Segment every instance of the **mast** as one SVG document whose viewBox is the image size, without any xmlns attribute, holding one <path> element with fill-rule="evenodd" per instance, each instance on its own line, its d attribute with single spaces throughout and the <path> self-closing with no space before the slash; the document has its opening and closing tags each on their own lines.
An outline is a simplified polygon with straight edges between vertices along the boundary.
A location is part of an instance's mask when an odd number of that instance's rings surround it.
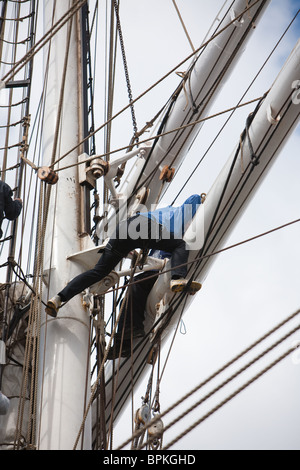
<svg viewBox="0 0 300 470">
<path fill-rule="evenodd" d="M 46 318 L 46 314 L 42 311 L 41 342 L 39 364 L 39 392 L 38 421 L 39 425 L 37 445 L 38 449 L 68 450 L 73 448 L 76 434 L 80 428 L 90 391 L 90 370 L 89 366 L 90 344 L 90 326 L 89 319 L 79 296 L 66 305 L 60 315 L 55 319 Z M 49 52 L 45 50 L 44 63 L 48 64 L 47 85 L 43 138 L 44 165 L 48 166 L 61 154 L 76 146 L 81 137 L 79 125 L 78 110 L 80 99 L 80 91 L 77 83 L 81 82 L 77 44 L 81 40 L 77 36 L 76 14 L 52 39 Z M 88 238 L 82 231 L 84 215 L 81 211 L 81 188 L 79 184 L 77 166 L 61 172 L 56 186 L 46 185 L 44 189 L 50 192 L 50 198 L 45 239 L 44 279 L 46 285 L 44 301 L 58 292 L 73 277 L 79 273 L 78 266 L 66 260 L 66 253 L 82 250 Z M 67 13 L 70 2 L 58 2 L 51 0 L 44 0 L 44 32 L 48 31 L 52 24 Z M 91 428 L 89 417 L 85 423 L 81 445 L 83 449 L 91 449 Z M 78 150 L 70 154 L 63 164 L 72 163 L 78 159 Z M 62 96 L 62 107 L 60 110 L 60 96 Z M 64 70 L 67 72 L 63 83 Z"/>
</svg>

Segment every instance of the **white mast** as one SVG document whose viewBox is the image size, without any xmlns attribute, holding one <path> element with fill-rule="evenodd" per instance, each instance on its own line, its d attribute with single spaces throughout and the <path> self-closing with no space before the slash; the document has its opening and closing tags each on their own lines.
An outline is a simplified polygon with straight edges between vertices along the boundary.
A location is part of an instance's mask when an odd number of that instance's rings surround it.
<svg viewBox="0 0 300 470">
<path fill-rule="evenodd" d="M 42 450 L 72 449 L 78 432 L 90 393 L 90 381 L 89 358 L 90 353 L 89 338 L 90 329 L 89 318 L 82 305 L 81 298 L 78 296 L 65 306 L 56 319 L 46 318 L 44 311 L 42 318 L 41 343 L 39 365 L 39 401 L 37 422 L 40 426 L 37 433 L 37 448 Z M 51 198 L 48 217 L 45 244 L 45 280 L 48 285 L 44 300 L 56 294 L 73 277 L 79 273 L 76 265 L 67 261 L 65 254 L 82 250 L 80 203 L 80 187 L 78 183 L 77 166 L 60 173 L 58 183 L 51 187 Z M 50 165 L 53 149 L 59 105 L 60 92 L 67 48 L 69 52 L 62 110 L 56 157 L 76 146 L 79 140 L 78 96 L 79 92 L 78 80 L 76 14 L 72 22 L 72 31 L 70 41 L 67 40 L 70 21 L 51 40 L 45 111 L 43 142 L 44 165 Z M 49 31 L 53 22 L 64 16 L 73 2 L 44 0 L 44 32 Z M 83 435 L 83 449 L 91 449 L 91 426 L 88 418 Z M 66 165 L 78 160 L 78 151 L 73 151 L 62 164 Z M 48 60 L 48 49 L 44 56 L 45 65 Z"/>
</svg>

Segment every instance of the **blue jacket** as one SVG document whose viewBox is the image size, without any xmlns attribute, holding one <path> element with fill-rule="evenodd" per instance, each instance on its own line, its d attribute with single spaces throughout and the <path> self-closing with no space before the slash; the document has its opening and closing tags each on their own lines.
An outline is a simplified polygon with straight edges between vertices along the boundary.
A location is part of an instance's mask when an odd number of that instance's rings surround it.
<svg viewBox="0 0 300 470">
<path fill-rule="evenodd" d="M 182 238 L 189 223 L 190 223 L 201 203 L 201 196 L 196 194 L 189 197 L 181 206 L 177 207 L 169 206 L 152 211 L 144 213 L 140 213 L 140 215 L 153 219 L 158 223 L 164 226 L 169 232 L 174 233 L 176 238 Z"/>
<path fill-rule="evenodd" d="M 2 233 L 1 226 L 3 219 L 6 218 L 12 220 L 16 219 L 19 215 L 22 209 L 22 204 L 20 201 L 12 199 L 13 192 L 8 184 L 0 180 L 0 238 L 2 237 Z"/>
</svg>

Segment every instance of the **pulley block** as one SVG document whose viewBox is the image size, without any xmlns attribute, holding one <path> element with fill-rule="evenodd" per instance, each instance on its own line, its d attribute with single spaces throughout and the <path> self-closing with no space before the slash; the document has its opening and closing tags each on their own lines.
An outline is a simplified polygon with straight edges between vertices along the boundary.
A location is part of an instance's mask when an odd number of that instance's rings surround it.
<svg viewBox="0 0 300 470">
<path fill-rule="evenodd" d="M 96 159 L 92 161 L 90 167 L 87 168 L 87 172 L 90 171 L 91 171 L 96 179 L 101 178 L 99 177 L 105 176 L 108 172 L 110 167 L 109 163 L 100 158 L 96 158 Z"/>
<path fill-rule="evenodd" d="M 6 415 L 9 409 L 10 401 L 0 390 L 0 414 L 1 416 Z"/>
<path fill-rule="evenodd" d="M 137 424 L 141 424 L 145 425 L 145 423 L 149 420 L 150 414 L 150 409 L 149 405 L 145 404 L 140 408 L 138 409 L 136 413 L 135 420 Z"/>
<path fill-rule="evenodd" d="M 149 444 L 152 450 L 157 450 L 162 447 L 162 442 L 164 430 L 164 426 L 162 421 L 160 418 L 155 422 L 148 428 L 148 432 Z"/>
<path fill-rule="evenodd" d="M 148 434 L 151 439 L 153 438 L 158 439 L 162 437 L 164 431 L 164 427 L 163 422 L 160 418 L 152 424 L 148 429 Z"/>
<path fill-rule="evenodd" d="M 48 167 L 40 167 L 37 173 L 39 178 L 43 181 L 47 183 L 52 185 L 56 184 L 58 180 L 58 176 L 56 172 Z"/>
</svg>

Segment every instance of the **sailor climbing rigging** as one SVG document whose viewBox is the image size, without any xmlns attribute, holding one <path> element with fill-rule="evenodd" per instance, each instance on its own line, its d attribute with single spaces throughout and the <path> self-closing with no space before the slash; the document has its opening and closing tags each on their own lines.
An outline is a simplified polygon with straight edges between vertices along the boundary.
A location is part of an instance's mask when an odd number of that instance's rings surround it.
<svg viewBox="0 0 300 470">
<path fill-rule="evenodd" d="M 22 200 L 19 198 L 12 199 L 13 193 L 11 187 L 6 183 L 0 180 L 0 238 L 2 238 L 2 234 L 1 225 L 5 217 L 10 220 L 14 220 L 20 215 L 22 208 Z"/>
<path fill-rule="evenodd" d="M 47 302 L 46 313 L 55 317 L 62 303 L 67 301 L 88 287 L 100 281 L 111 272 L 116 265 L 132 250 L 139 248 L 144 250 L 153 249 L 171 252 L 171 282 L 170 287 L 173 292 L 182 292 L 185 288 L 188 292 L 193 293 L 200 289 L 201 285 L 195 281 L 191 282 L 186 281 L 187 269 L 188 251 L 183 237 L 186 229 L 190 224 L 201 202 L 201 196 L 196 194 L 191 196 L 179 207 L 170 206 L 152 211 L 137 214 L 120 222 L 113 237 L 111 237 L 102 255 L 94 268 L 83 273 L 71 280 L 63 290 Z"/>
</svg>

